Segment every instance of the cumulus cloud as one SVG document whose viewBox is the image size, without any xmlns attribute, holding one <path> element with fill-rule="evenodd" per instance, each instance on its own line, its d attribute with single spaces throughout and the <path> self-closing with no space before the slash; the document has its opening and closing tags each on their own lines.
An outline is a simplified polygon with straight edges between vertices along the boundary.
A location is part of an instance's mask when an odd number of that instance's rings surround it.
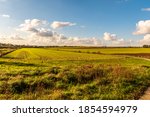
<svg viewBox="0 0 150 117">
<path fill-rule="evenodd" d="M 34 35 L 44 37 L 49 37 L 53 36 L 53 32 L 52 31 L 48 29 L 42 28 L 42 26 L 44 26 L 47 22 L 42 20 L 36 19 L 32 19 L 34 20 L 27 19 L 29 20 L 25 20 L 24 23 L 19 26 L 20 28 L 17 30 L 26 31 L 32 33 L 32 35 Z"/>
<path fill-rule="evenodd" d="M 70 46 L 101 46 L 101 42 L 100 39 L 94 38 L 95 37 L 90 38 L 86 38 L 72 37 L 68 37 L 62 34 L 60 34 L 56 32 L 51 30 L 52 29 L 45 28 L 46 23 L 47 22 L 42 20 L 36 19 L 32 19 L 34 20 L 27 19 L 29 20 L 25 20 L 21 25 L 20 24 L 18 30 L 22 32 L 23 33 L 27 34 L 26 40 L 21 37 L 17 35 L 15 35 L 5 38 L 6 42 L 12 42 L 13 44 L 17 44 L 34 45 L 52 46 L 58 45 L 56 46 L 65 46 L 63 45 Z M 55 27 L 57 27 L 72 26 L 73 24 L 69 23 L 61 23 L 61 25 Z M 26 33 L 27 32 L 29 33 Z"/>
<path fill-rule="evenodd" d="M 32 33 L 32 35 L 44 37 L 52 37 L 53 35 L 53 31 L 52 31 L 48 29 L 40 28 L 42 29 L 36 29 L 32 28 L 34 29 L 30 30 Z"/>
<path fill-rule="evenodd" d="M 66 46 L 67 45 L 76 46 L 102 46 L 102 44 L 100 40 L 101 39 L 98 39 L 94 37 L 90 38 L 85 38 L 73 37 L 69 37 L 67 41 L 65 41 Z"/>
<path fill-rule="evenodd" d="M 139 21 L 136 25 L 136 31 L 132 33 L 135 35 L 148 34 L 150 33 L 150 20 L 147 20 L 143 21 Z"/>
<path fill-rule="evenodd" d="M 15 40 L 22 40 L 24 39 L 17 34 L 14 34 L 9 36 L 8 35 L 8 39 Z"/>
<path fill-rule="evenodd" d="M 73 26 L 77 24 L 69 22 L 64 22 L 54 21 L 51 25 L 52 28 L 55 29 L 69 26 Z"/>
<path fill-rule="evenodd" d="M 40 37 L 34 36 L 31 38 L 30 39 L 30 43 L 37 45 L 50 45 L 48 46 L 52 45 L 63 46 L 65 45 L 66 46 L 100 46 L 102 45 L 100 40 L 96 38 L 87 38 L 71 37 L 67 37 L 62 34 L 59 34 L 55 32 L 52 37 Z"/>
<path fill-rule="evenodd" d="M 143 21 L 139 21 L 136 25 L 136 31 L 132 34 L 139 35 L 144 35 L 143 40 L 142 38 L 139 42 L 140 45 L 149 44 L 150 44 L 150 20 L 147 20 Z M 150 9 L 146 8 L 148 9 L 144 9 L 146 10 L 150 10 Z"/>
<path fill-rule="evenodd" d="M 31 31 L 36 32 L 36 28 L 39 26 L 46 24 L 46 21 L 41 20 L 37 19 L 31 19 L 33 20 L 28 19 L 26 20 L 25 20 L 23 24 L 20 24 L 19 28 L 20 26 L 19 30 L 26 31 Z"/>
<path fill-rule="evenodd" d="M 141 45 L 148 44 L 150 44 L 150 34 L 146 34 L 148 35 L 145 35 L 143 39 L 139 41 Z"/>
<path fill-rule="evenodd" d="M 122 38 L 119 38 L 116 34 L 112 34 L 107 32 L 105 32 L 103 38 L 107 44 L 105 45 L 112 46 L 131 46 L 131 41 L 133 40 L 126 40 Z"/>
<path fill-rule="evenodd" d="M 126 41 L 122 38 L 123 39 L 119 39 L 117 40 L 112 42 L 113 45 L 118 46 L 129 46 L 130 45 L 130 41 Z"/>
<path fill-rule="evenodd" d="M 6 14 L 0 15 L 4 18 L 10 18 L 10 15 Z"/>
<path fill-rule="evenodd" d="M 27 40 L 16 34 L 12 34 L 14 35 L 6 36 L 1 36 L 0 39 L 0 43 L 4 43 L 8 44 L 11 43 L 9 44 L 21 45 L 25 45 L 23 44 L 27 45 Z"/>
<path fill-rule="evenodd" d="M 105 32 L 103 38 L 104 40 L 108 41 L 112 41 L 117 40 L 117 35 L 115 34 L 111 34 L 107 32 Z"/>
<path fill-rule="evenodd" d="M 140 10 L 145 11 L 150 11 L 150 8 L 143 8 Z"/>
<path fill-rule="evenodd" d="M 53 36 L 53 32 L 50 30 L 42 28 L 43 29 L 38 30 L 38 32 L 36 33 L 38 36 L 49 37 Z"/>
<path fill-rule="evenodd" d="M 127 46 L 132 42 L 128 41 L 127 41 L 122 38 L 118 38 L 116 34 L 112 34 L 107 32 L 104 33 L 103 41 L 97 38 L 93 37 L 89 38 L 73 37 L 68 37 L 62 34 L 60 34 L 54 31 L 47 27 L 48 25 L 47 21 L 36 19 L 27 19 L 21 24 L 20 24 L 18 29 L 16 29 L 22 32 L 20 33 L 24 38 L 18 35 L 13 35 L 5 37 L 0 36 L 0 42 L 7 43 L 17 44 L 24 45 L 30 45 L 49 46 L 65 46 L 63 45 L 70 46 L 105 46 L 103 45 L 110 46 Z M 71 22 L 66 23 L 59 22 L 55 28 L 74 25 L 76 24 L 70 23 Z M 52 25 L 54 23 L 53 21 Z"/>
</svg>

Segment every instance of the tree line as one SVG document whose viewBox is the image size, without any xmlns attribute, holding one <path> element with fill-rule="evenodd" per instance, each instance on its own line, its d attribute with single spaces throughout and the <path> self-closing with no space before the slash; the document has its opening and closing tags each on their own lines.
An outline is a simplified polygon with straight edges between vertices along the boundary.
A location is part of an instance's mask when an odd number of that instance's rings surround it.
<svg viewBox="0 0 150 117">
<path fill-rule="evenodd" d="M 143 45 L 143 48 L 150 48 L 150 45 Z"/>
</svg>

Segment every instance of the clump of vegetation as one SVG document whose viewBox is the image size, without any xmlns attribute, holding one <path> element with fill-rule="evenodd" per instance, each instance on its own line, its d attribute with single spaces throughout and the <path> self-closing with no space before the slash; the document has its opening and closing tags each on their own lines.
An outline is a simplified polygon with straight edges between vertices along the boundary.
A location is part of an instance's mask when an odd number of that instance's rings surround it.
<svg viewBox="0 0 150 117">
<path fill-rule="evenodd" d="M 47 69 L 42 76 L 37 75 L 39 74 L 34 74 L 34 76 L 27 76 L 25 79 L 25 73 L 21 74 L 19 74 L 23 76 L 19 78 L 21 79 L 15 79 L 17 80 L 11 79 L 6 85 L 6 82 L 1 82 L 0 86 L 0 90 L 1 94 L 0 97 L 1 99 L 6 98 L 6 97 L 11 95 L 12 96 L 7 99 L 15 99 L 17 94 L 18 99 L 138 99 L 142 95 L 145 90 L 150 84 L 150 69 L 142 68 L 131 68 L 119 66 L 119 65 L 114 67 L 107 65 L 83 65 L 69 68 L 71 67 L 66 68 L 54 67 L 50 68 L 51 73 L 48 69 Z M 40 92 L 42 95 L 39 96 Z M 28 72 L 30 71 L 25 71 Z M 59 93 L 61 94 L 56 94 Z"/>
</svg>

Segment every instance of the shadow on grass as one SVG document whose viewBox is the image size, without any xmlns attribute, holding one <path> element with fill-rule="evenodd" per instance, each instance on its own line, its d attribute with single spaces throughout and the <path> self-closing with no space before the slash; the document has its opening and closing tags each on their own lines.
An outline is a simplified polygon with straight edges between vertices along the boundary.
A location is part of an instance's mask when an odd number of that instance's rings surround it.
<svg viewBox="0 0 150 117">
<path fill-rule="evenodd" d="M 21 66 L 28 66 L 37 67 L 41 67 L 43 65 L 40 65 L 29 63 L 16 62 L 12 62 L 0 61 L 0 64 L 8 65 Z"/>
</svg>

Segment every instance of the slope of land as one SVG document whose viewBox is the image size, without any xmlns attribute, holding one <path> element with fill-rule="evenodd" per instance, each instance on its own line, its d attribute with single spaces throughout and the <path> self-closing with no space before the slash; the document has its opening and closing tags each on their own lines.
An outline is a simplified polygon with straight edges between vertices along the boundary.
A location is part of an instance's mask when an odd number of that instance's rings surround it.
<svg viewBox="0 0 150 117">
<path fill-rule="evenodd" d="M 150 48 L 91 48 L 74 47 L 66 48 L 58 47 L 56 48 L 22 48 L 7 54 L 0 58 L 0 99 L 139 99 L 143 94 L 145 90 L 149 87 L 150 83 L 150 62 L 148 58 L 146 59 L 141 56 L 131 56 L 126 53 L 133 54 L 150 53 Z"/>
</svg>

